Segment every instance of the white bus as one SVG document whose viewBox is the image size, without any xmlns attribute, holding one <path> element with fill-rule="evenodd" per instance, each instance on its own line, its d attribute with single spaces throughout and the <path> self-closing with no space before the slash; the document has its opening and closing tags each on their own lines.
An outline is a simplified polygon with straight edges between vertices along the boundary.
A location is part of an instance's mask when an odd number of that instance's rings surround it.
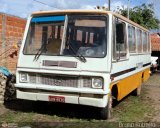
<svg viewBox="0 0 160 128">
<path fill-rule="evenodd" d="M 135 95 L 140 95 L 141 83 L 148 79 L 150 75 L 149 71 L 150 71 L 151 58 L 150 41 L 148 30 L 120 15 L 108 11 L 94 10 L 89 11 L 87 10 L 66 10 L 64 11 L 42 11 L 33 13 L 28 19 L 20 51 L 17 68 L 17 76 L 16 89 L 18 99 L 23 99 L 37 101 L 62 102 L 63 103 L 77 104 L 97 107 L 102 119 L 106 119 L 110 117 L 113 100 L 119 101 L 134 90 Z"/>
</svg>

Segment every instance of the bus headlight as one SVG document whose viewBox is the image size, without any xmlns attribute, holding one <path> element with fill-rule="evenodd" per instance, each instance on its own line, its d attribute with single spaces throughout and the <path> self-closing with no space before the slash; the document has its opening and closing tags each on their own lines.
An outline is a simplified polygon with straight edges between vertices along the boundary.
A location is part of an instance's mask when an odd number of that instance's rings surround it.
<svg viewBox="0 0 160 128">
<path fill-rule="evenodd" d="M 103 86 L 103 79 L 101 78 L 92 78 L 92 88 L 102 88 Z"/>
<path fill-rule="evenodd" d="M 26 73 L 21 73 L 20 76 L 20 82 L 28 82 L 28 74 Z"/>
</svg>

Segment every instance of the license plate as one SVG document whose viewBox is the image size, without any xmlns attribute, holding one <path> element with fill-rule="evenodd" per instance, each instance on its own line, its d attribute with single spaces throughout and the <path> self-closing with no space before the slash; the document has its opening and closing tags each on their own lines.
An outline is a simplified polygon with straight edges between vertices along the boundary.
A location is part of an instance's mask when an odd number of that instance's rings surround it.
<svg viewBox="0 0 160 128">
<path fill-rule="evenodd" d="M 59 96 L 50 96 L 48 97 L 49 101 L 55 102 L 59 102 L 64 103 L 65 101 L 65 97 Z"/>
</svg>

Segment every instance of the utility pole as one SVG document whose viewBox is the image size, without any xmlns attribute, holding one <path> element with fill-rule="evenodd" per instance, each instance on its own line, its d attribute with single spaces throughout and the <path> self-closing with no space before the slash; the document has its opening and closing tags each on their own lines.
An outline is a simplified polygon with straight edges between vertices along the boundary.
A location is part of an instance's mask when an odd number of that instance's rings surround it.
<svg viewBox="0 0 160 128">
<path fill-rule="evenodd" d="M 127 15 L 128 20 L 130 17 L 129 11 L 130 7 L 130 0 L 128 0 L 128 4 Z"/>
<path fill-rule="evenodd" d="M 110 12 L 110 0 L 108 0 L 108 9 Z"/>
</svg>

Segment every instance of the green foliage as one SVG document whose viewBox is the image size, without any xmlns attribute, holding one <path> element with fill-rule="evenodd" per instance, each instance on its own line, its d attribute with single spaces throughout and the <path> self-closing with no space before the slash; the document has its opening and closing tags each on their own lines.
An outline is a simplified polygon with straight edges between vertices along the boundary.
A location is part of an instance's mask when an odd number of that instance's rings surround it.
<svg viewBox="0 0 160 128">
<path fill-rule="evenodd" d="M 157 29 L 159 28 L 159 24 L 160 22 L 155 16 L 153 4 L 147 4 L 149 5 L 143 4 L 141 6 L 137 6 L 133 8 L 130 9 L 130 16 L 129 16 L 131 20 L 135 22 L 148 29 Z M 122 10 L 121 8 L 120 12 L 123 16 L 127 17 L 127 9 Z"/>
</svg>

